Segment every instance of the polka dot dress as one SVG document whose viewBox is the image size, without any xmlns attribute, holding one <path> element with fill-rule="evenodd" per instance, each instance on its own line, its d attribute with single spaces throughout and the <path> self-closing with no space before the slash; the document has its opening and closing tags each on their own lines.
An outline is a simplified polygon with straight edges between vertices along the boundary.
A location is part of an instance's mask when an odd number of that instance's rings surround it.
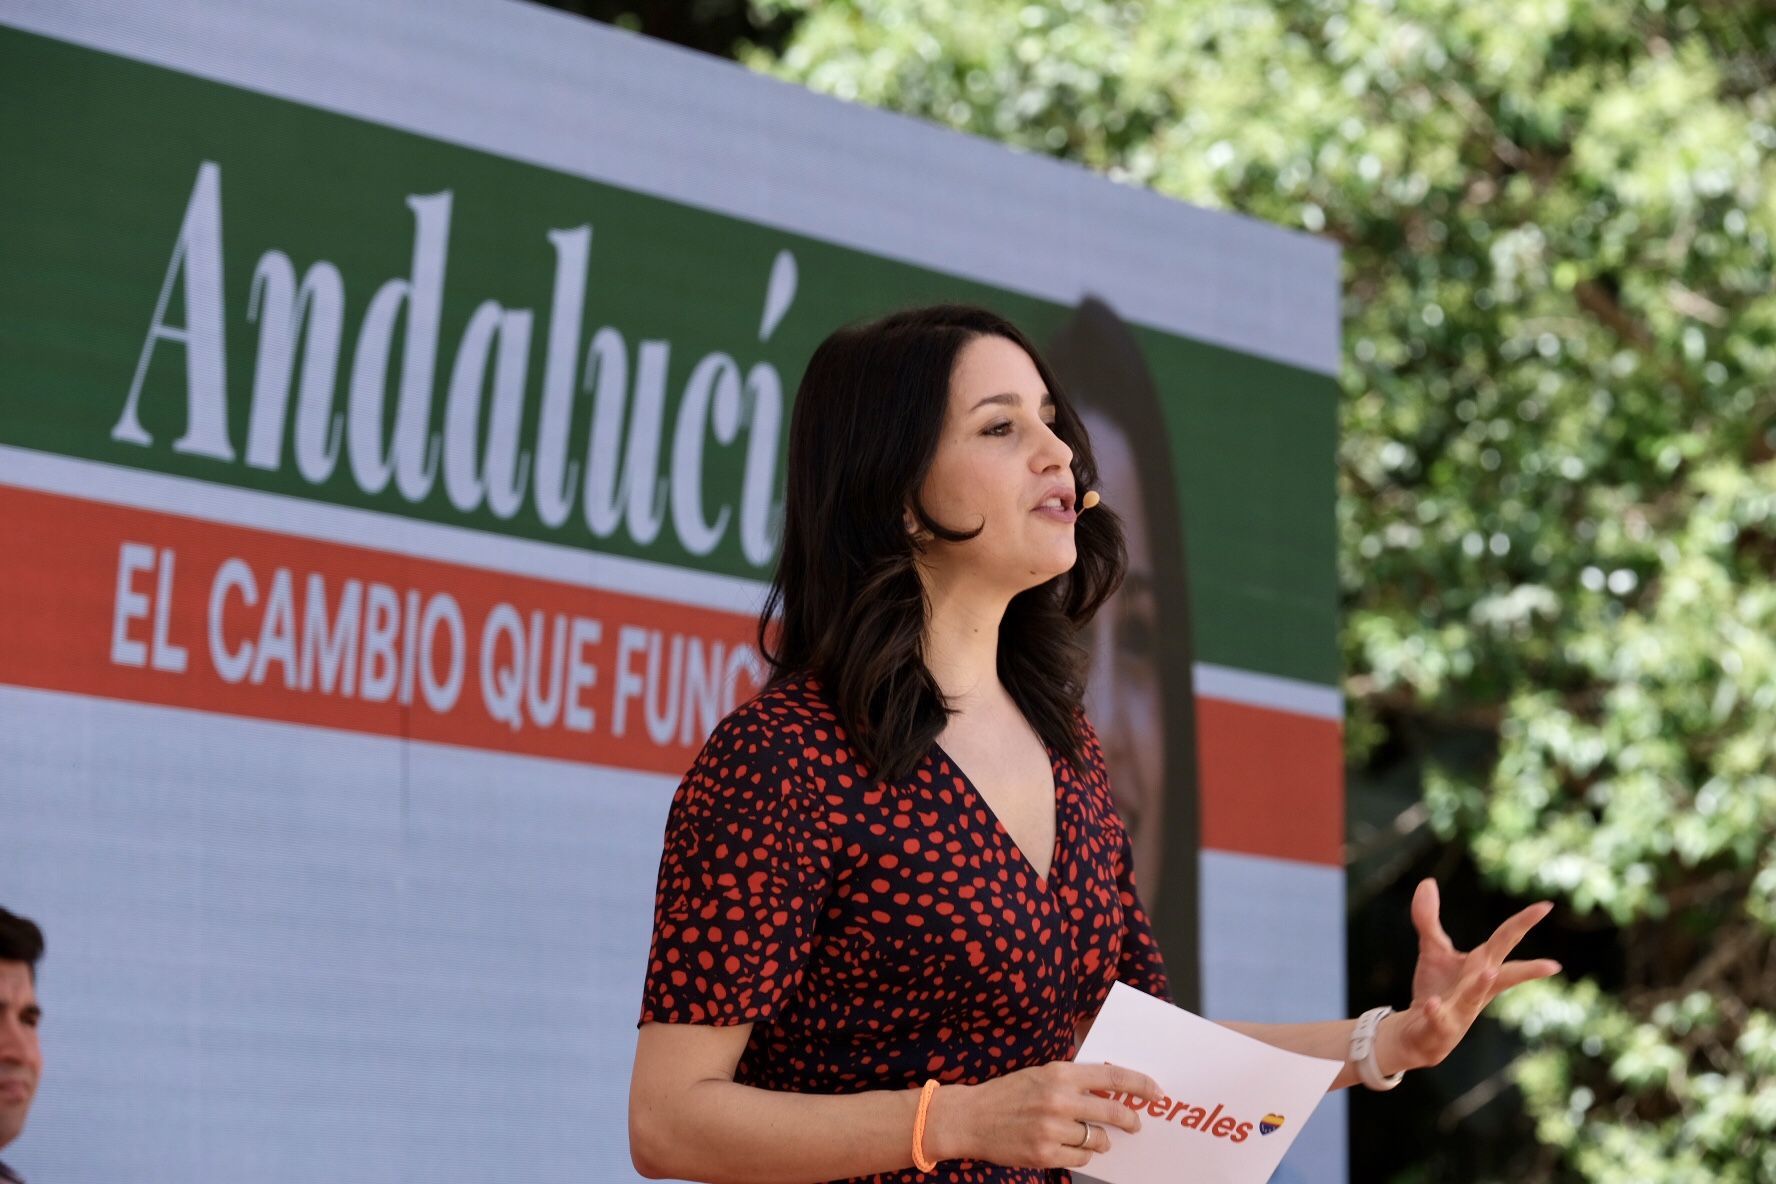
<svg viewBox="0 0 1776 1184">
<path fill-rule="evenodd" d="M 755 1024 L 734 1080 L 772 1090 L 828 1094 L 918 1087 L 928 1078 L 972 1084 L 1070 1056 L 1076 1022 L 1095 1014 L 1116 979 L 1169 999 L 1164 966 L 1133 884 L 1129 841 L 1112 804 L 1098 739 L 1083 715 L 1085 769 L 1049 748 L 1056 785 L 1056 840 L 1048 879 L 1041 879 L 968 779 L 936 744 L 906 780 L 884 785 L 864 775 L 815 679 L 802 677 L 770 688 L 718 724 L 675 795 L 666 826 L 641 1022 Z M 1066 1181 L 1068 1174 L 955 1160 L 924 1176 L 911 1169 L 863 1179 L 958 1184 Z"/>
</svg>

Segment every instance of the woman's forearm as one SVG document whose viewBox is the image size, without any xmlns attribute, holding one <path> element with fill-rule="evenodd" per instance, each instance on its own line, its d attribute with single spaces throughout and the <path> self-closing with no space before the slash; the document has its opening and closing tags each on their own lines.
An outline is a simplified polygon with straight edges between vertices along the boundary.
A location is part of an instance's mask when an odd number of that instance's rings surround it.
<svg viewBox="0 0 1776 1184">
<path fill-rule="evenodd" d="M 919 1092 L 915 1090 L 881 1090 L 848 1095 L 801 1094 L 762 1089 L 711 1078 L 688 1087 L 668 1105 L 637 1100 L 631 1108 L 631 1152 L 638 1171 L 651 1178 L 667 1177 L 716 1184 L 799 1184 L 891 1172 L 912 1166 L 912 1136 Z M 933 1096 L 927 1116 L 924 1152 L 935 1158 L 957 1158 L 963 1153 L 954 1146 L 953 1106 L 966 1086 L 941 1087 Z"/>
<path fill-rule="evenodd" d="M 1302 1023 L 1275 1024 L 1221 1021 L 1222 1026 L 1276 1047 L 1310 1056 L 1343 1062 L 1343 1068 L 1328 1089 L 1335 1090 L 1349 1087 L 1359 1083 L 1361 1079 L 1356 1066 L 1349 1061 L 1350 1040 L 1357 1021 L 1345 1019 Z M 1384 1077 L 1398 1070 L 1416 1067 L 1402 1063 L 1405 1059 L 1397 1052 L 1396 1028 L 1403 1018 L 1398 1012 L 1384 1019 L 1377 1034 L 1376 1055 L 1377 1066 Z"/>
</svg>

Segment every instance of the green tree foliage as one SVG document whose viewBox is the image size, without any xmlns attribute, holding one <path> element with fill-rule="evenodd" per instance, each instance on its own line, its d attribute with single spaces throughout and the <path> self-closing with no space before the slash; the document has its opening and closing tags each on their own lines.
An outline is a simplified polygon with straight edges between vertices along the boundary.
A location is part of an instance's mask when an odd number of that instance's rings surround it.
<svg viewBox="0 0 1776 1184">
<path fill-rule="evenodd" d="M 1776 408 L 1776 156 L 1776 9 L 1761 0 L 1196 0 L 805 0 L 754 6 L 797 23 L 783 49 L 743 52 L 749 65 L 830 93 L 1079 162 L 1123 181 L 1332 237 L 1343 245 L 1347 294 L 1339 517 L 1353 776 L 1403 753 L 1423 791 L 1413 814 L 1504 892 L 1559 899 L 1567 928 L 1600 930 L 1618 953 L 1605 982 L 1582 975 L 1521 990 L 1499 1012 L 1527 1049 L 1512 1068 L 1541 1146 L 1523 1178 L 1621 1182 L 1776 1181 Z M 1480 737 L 1479 760 L 1444 759 L 1438 736 Z"/>
<path fill-rule="evenodd" d="M 749 5 L 747 0 L 534 0 L 536 3 L 718 56 L 731 57 L 742 47 L 770 52 L 780 48 L 795 21 L 796 13 L 785 11 L 775 15 Z"/>
</svg>

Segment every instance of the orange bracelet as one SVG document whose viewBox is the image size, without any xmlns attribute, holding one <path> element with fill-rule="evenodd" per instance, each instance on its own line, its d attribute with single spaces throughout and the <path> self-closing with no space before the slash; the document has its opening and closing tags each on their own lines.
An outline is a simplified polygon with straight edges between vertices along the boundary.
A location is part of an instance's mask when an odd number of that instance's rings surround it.
<svg viewBox="0 0 1776 1184">
<path fill-rule="evenodd" d="M 937 1167 L 936 1161 L 926 1158 L 923 1146 L 923 1140 L 929 1105 L 940 1083 L 936 1078 L 927 1080 L 922 1088 L 916 1112 L 912 1141 L 912 1156 L 915 1168 L 922 1173 L 929 1173 Z"/>
</svg>

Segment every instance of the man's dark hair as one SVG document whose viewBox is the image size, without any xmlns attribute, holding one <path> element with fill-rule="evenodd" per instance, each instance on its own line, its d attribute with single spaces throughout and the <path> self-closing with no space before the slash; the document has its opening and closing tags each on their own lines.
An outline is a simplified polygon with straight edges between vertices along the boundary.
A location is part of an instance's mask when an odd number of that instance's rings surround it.
<svg viewBox="0 0 1776 1184">
<path fill-rule="evenodd" d="M 16 961 L 26 963 L 34 975 L 36 964 L 44 953 L 45 943 L 41 929 L 32 921 L 0 907 L 0 961 Z"/>
</svg>

